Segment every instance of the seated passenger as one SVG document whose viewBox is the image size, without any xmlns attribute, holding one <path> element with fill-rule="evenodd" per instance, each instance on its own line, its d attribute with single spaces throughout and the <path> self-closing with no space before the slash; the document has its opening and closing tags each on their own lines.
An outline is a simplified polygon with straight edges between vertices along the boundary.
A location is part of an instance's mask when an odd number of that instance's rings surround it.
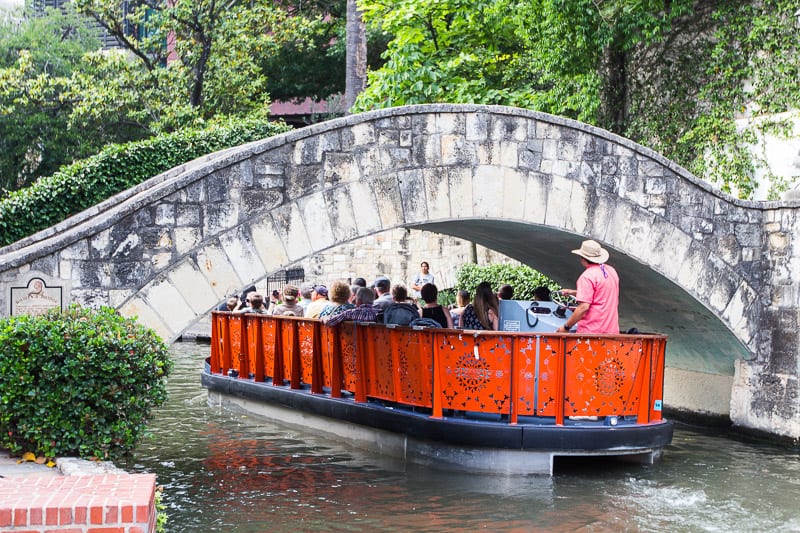
<svg viewBox="0 0 800 533">
<path fill-rule="evenodd" d="M 305 313 L 304 316 L 311 318 L 319 318 L 319 315 L 323 309 L 329 305 L 328 294 L 328 290 L 326 286 L 322 285 L 316 285 L 312 292 L 312 301 Z"/>
<path fill-rule="evenodd" d="M 498 299 L 503 300 L 513 300 L 514 291 L 512 286 L 507 284 L 503 284 L 499 289 L 497 295 Z"/>
<path fill-rule="evenodd" d="M 321 319 L 327 326 L 334 326 L 344 321 L 363 322 L 375 322 L 378 314 L 379 310 L 373 306 L 374 298 L 374 293 L 371 289 L 364 287 L 359 287 L 355 297 L 356 307 L 344 311 L 334 316 L 327 316 Z"/>
<path fill-rule="evenodd" d="M 274 307 L 282 303 L 280 291 L 279 292 L 277 289 L 272 291 L 270 299 L 270 307 Z"/>
<path fill-rule="evenodd" d="M 267 314 L 268 312 L 266 307 L 264 304 L 264 297 L 260 293 L 254 292 L 250 292 L 247 296 L 247 306 L 238 308 L 235 312 L 241 314 L 246 313 Z"/>
<path fill-rule="evenodd" d="M 419 317 L 419 312 L 417 307 L 408 302 L 408 292 L 404 285 L 398 284 L 391 288 L 392 299 L 392 303 L 385 308 L 383 312 L 383 324 L 395 324 L 404 326 L 408 326 L 411 322 Z"/>
<path fill-rule="evenodd" d="M 242 306 L 240 299 L 236 296 L 229 296 L 226 301 L 217 308 L 217 310 L 232 312 L 237 310 Z"/>
<path fill-rule="evenodd" d="M 533 293 L 535 302 L 536 301 L 542 302 L 547 301 L 551 301 L 550 289 L 545 286 L 540 286 L 535 288 Z"/>
<path fill-rule="evenodd" d="M 350 286 L 344 281 L 335 281 L 332 285 L 329 295 L 331 302 L 320 312 L 319 317 L 320 318 L 337 315 L 342 312 L 355 307 L 355 305 L 349 302 L 351 294 Z"/>
<path fill-rule="evenodd" d="M 376 298 L 373 305 L 382 311 L 394 301 L 391 292 L 391 286 L 390 281 L 387 277 L 381 276 L 377 278 L 373 284 L 375 290 Z"/>
<path fill-rule="evenodd" d="M 459 290 L 456 295 L 456 306 L 450 310 L 450 313 L 453 324 L 455 328 L 461 327 L 460 322 L 462 314 L 465 308 L 471 301 L 470 293 L 464 290 Z"/>
<path fill-rule="evenodd" d="M 302 307 L 304 312 L 304 317 L 307 313 L 307 310 L 312 301 L 312 296 L 314 285 L 308 282 L 301 284 L 300 291 L 300 295 L 301 297 L 298 303 Z"/>
<path fill-rule="evenodd" d="M 438 302 L 438 289 L 433 283 L 427 283 L 422 286 L 420 290 L 420 294 L 425 304 L 420 310 L 420 317 L 432 319 L 439 323 L 442 328 L 453 328 L 453 322 L 449 312 L 446 312 Z"/>
<path fill-rule="evenodd" d="M 473 303 L 466 306 L 461 317 L 460 326 L 463 329 L 476 330 L 497 330 L 499 323 L 499 302 L 496 294 L 492 291 L 491 286 L 488 282 L 481 282 L 477 287 Z"/>
<path fill-rule="evenodd" d="M 239 309 L 240 308 L 247 306 L 247 296 L 251 293 L 256 292 L 256 288 L 253 284 L 243 290 L 239 295 L 240 301 Z M 268 305 L 265 299 L 264 306 L 266 309 Z"/>
<path fill-rule="evenodd" d="M 279 303 L 272 309 L 271 314 L 278 316 L 293 316 L 302 317 L 304 313 L 303 309 L 297 301 L 300 292 L 298 287 L 290 284 L 285 286 L 283 290 L 283 303 Z"/>
</svg>

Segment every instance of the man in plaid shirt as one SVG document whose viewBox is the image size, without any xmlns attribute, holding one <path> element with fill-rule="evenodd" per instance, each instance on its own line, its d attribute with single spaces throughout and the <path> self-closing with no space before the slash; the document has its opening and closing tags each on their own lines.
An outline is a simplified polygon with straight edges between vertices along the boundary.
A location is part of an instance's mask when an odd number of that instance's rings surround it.
<svg viewBox="0 0 800 533">
<path fill-rule="evenodd" d="M 334 326 L 344 321 L 365 322 L 375 322 L 380 309 L 373 307 L 374 298 L 374 294 L 372 290 L 361 286 L 356 293 L 355 308 L 349 309 L 333 316 L 327 316 L 322 318 L 323 322 L 329 326 Z"/>
</svg>

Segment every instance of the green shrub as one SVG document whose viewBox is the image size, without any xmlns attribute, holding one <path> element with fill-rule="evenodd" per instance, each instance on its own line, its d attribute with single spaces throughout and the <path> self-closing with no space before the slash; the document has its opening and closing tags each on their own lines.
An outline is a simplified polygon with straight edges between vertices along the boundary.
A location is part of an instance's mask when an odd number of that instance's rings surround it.
<svg viewBox="0 0 800 533">
<path fill-rule="evenodd" d="M 64 455 L 103 459 L 115 459 L 132 450 L 143 435 L 152 410 L 166 401 L 166 377 L 172 369 L 168 346 L 151 330 L 109 308 L 94 310 L 73 305 L 65 312 L 55 310 L 40 316 L 16 316 L 0 319 L 0 446 L 18 454 L 30 451 L 40 456 L 53 457 Z"/>
<path fill-rule="evenodd" d="M 98 154 L 65 167 L 51 176 L 39 179 L 29 187 L 12 192 L 0 201 L 0 246 L 5 246 L 66 219 L 152 177 L 189 161 L 216 151 L 276 135 L 290 129 L 284 124 L 255 118 L 224 125 L 219 125 L 203 130 L 185 130 L 140 141 L 106 147 Z"/>
<path fill-rule="evenodd" d="M 514 300 L 532 300 L 534 288 L 541 286 L 546 286 L 552 290 L 561 289 L 560 285 L 541 273 L 525 265 L 518 266 L 509 264 L 496 264 L 484 266 L 469 263 L 462 266 L 457 273 L 456 290 L 466 290 L 473 296 L 478 284 L 484 281 L 490 282 L 494 291 L 498 290 L 501 285 L 508 284 L 514 288 Z"/>
</svg>

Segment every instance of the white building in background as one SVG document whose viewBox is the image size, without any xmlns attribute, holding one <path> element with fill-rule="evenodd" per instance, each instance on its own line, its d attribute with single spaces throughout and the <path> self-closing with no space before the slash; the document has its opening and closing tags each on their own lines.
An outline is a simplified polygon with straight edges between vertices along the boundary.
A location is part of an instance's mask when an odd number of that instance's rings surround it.
<svg viewBox="0 0 800 533">
<path fill-rule="evenodd" d="M 24 7 L 24 0 L 0 0 L 0 10 L 10 10 L 19 8 L 20 9 Z"/>
</svg>

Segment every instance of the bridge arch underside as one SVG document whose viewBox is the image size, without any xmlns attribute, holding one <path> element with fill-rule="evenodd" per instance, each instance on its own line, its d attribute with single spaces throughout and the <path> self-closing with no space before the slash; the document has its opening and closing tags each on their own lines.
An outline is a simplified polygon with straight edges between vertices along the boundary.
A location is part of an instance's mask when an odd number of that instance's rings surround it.
<svg viewBox="0 0 800 533">
<path fill-rule="evenodd" d="M 645 264 L 605 244 L 611 254 L 610 262 L 620 273 L 620 328 L 624 331 L 634 327 L 643 332 L 656 332 L 668 334 L 667 367 L 702 373 L 731 377 L 734 372 L 734 360 L 752 357 L 744 345 L 717 316 L 683 289 Z M 501 220 L 474 219 L 466 220 L 414 225 L 415 229 L 437 232 L 469 240 L 504 254 L 540 271 L 565 287 L 573 287 L 583 269 L 578 258 L 569 251 L 578 248 L 585 237 L 548 227 Z"/>
</svg>

